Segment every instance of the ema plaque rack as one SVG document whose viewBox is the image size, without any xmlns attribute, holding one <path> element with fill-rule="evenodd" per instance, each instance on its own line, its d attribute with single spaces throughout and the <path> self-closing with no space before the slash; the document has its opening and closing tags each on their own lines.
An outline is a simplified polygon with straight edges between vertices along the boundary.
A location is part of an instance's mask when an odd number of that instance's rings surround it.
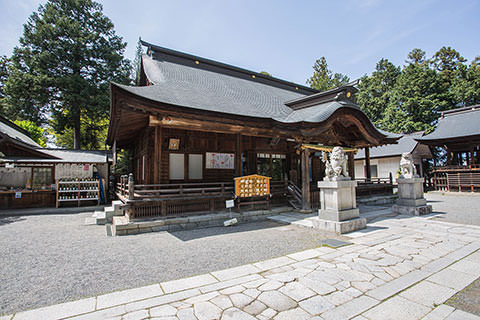
<svg viewBox="0 0 480 320">
<path fill-rule="evenodd" d="M 260 175 L 254 174 L 251 175 L 234 178 L 235 190 L 235 197 L 237 204 L 237 208 L 240 212 L 240 206 L 245 205 L 252 205 L 262 203 L 266 203 L 268 210 L 270 207 L 270 200 L 271 196 L 270 189 L 270 183 L 271 177 L 262 176 Z"/>
</svg>

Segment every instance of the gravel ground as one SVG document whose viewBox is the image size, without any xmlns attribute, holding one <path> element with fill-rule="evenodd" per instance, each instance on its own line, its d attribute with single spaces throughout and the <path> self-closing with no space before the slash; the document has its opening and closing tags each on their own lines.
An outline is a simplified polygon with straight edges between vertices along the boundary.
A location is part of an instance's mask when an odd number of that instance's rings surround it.
<svg viewBox="0 0 480 320">
<path fill-rule="evenodd" d="M 445 303 L 451 306 L 476 315 L 480 317 L 480 278 L 476 280 L 466 288 L 456 294 Z"/>
<path fill-rule="evenodd" d="M 436 220 L 463 224 L 480 225 L 480 194 L 476 193 L 434 192 L 428 192 L 425 197 L 430 205 L 431 204 L 433 208 L 433 213 L 441 215 L 434 218 Z"/>
<path fill-rule="evenodd" d="M 169 233 L 165 232 L 116 237 L 106 237 L 105 226 L 87 226 L 83 225 L 87 212 L 67 215 L 47 215 L 0 218 L 0 314 L 10 313 L 77 299 L 117 290 L 132 288 L 159 282 L 196 275 L 263 260 L 319 246 L 319 240 L 327 238 L 342 239 L 336 235 L 290 226 L 280 225 L 271 221 L 243 224 L 227 228 L 219 227 Z"/>
</svg>

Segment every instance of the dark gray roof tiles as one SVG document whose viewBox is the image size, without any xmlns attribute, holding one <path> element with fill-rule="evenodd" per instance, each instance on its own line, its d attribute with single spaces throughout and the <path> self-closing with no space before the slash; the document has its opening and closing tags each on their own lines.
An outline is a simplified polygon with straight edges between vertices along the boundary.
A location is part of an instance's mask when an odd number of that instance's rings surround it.
<svg viewBox="0 0 480 320">
<path fill-rule="evenodd" d="M 36 150 L 41 152 L 59 158 L 57 159 L 31 158 L 21 157 L 10 157 L 2 158 L 1 161 L 6 162 L 10 161 L 17 162 L 28 162 L 51 163 L 107 163 L 107 156 L 110 163 L 112 160 L 112 155 L 111 151 L 95 150 L 76 150 L 66 149 L 44 148 L 37 148 Z"/>
<path fill-rule="evenodd" d="M 407 134 L 403 135 L 398 141 L 397 139 L 397 144 L 390 144 L 377 147 L 370 148 L 370 158 L 383 157 L 392 156 L 396 156 L 400 155 L 405 152 L 411 152 L 414 150 L 418 143 L 415 139 L 420 138 L 423 134 L 423 132 L 415 132 L 417 133 Z M 360 149 L 355 156 L 355 159 L 365 159 L 365 153 L 364 149 Z M 400 136 L 399 134 L 395 136 Z M 382 132 L 389 133 L 384 131 Z"/>
<path fill-rule="evenodd" d="M 197 57 L 144 43 L 154 49 L 151 54 L 142 56 L 143 69 L 148 80 L 152 85 L 139 87 L 113 84 L 133 94 L 158 102 L 184 107 L 228 114 L 270 119 L 284 123 L 310 122 L 317 123 L 327 120 L 334 112 L 342 108 L 351 108 L 359 110 L 357 105 L 341 100 L 330 100 L 296 110 L 286 105 L 286 101 L 295 101 L 309 95 L 318 96 L 318 91 L 276 79 L 263 79 L 264 75 L 253 77 L 256 73 L 201 58 L 196 62 Z M 390 138 L 398 138 L 398 135 L 380 131 L 384 135 Z"/>
<path fill-rule="evenodd" d="M 480 135 L 480 105 L 473 106 L 456 110 L 445 111 L 444 116 L 439 119 L 436 129 L 431 133 L 417 139 L 419 141 L 444 140 L 448 139 Z"/>
<path fill-rule="evenodd" d="M 1 119 L 0 120 L 0 133 L 2 133 L 6 135 L 12 139 L 25 143 L 34 147 L 41 147 L 34 140 L 20 130 L 16 129 L 16 125 L 7 120 L 3 118 Z"/>
</svg>

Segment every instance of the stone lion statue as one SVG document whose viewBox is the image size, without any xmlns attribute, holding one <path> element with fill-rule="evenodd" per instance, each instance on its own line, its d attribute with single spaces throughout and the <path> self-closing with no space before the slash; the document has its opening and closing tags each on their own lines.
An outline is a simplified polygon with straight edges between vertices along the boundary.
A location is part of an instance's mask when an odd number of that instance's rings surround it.
<svg viewBox="0 0 480 320">
<path fill-rule="evenodd" d="M 417 174 L 415 166 L 412 157 L 411 153 L 407 152 L 405 152 L 404 154 L 403 152 L 400 162 L 400 169 L 401 173 L 400 177 L 402 178 L 409 179 L 416 177 L 417 177 Z"/>
<path fill-rule="evenodd" d="M 326 165 L 325 174 L 326 175 L 325 180 L 331 181 L 340 180 L 346 180 L 349 176 L 347 170 L 347 159 L 346 154 L 342 147 L 334 147 L 330 155 L 329 161 L 327 161 L 325 165 Z"/>
</svg>

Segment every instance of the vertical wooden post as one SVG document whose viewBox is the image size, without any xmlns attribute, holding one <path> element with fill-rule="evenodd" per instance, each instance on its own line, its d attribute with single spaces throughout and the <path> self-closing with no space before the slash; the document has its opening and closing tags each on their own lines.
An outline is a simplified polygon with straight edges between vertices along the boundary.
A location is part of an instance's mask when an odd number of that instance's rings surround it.
<svg viewBox="0 0 480 320">
<path fill-rule="evenodd" d="M 370 156 L 369 147 L 365 147 L 365 157 L 366 175 L 366 181 L 369 182 L 371 181 L 371 173 L 370 160 Z"/>
<path fill-rule="evenodd" d="M 154 156 L 153 167 L 154 175 L 153 173 L 154 179 L 153 179 L 154 184 L 160 184 L 161 176 L 161 160 L 162 142 L 161 127 L 159 126 L 155 126 L 154 139 Z"/>
<path fill-rule="evenodd" d="M 235 162 L 235 176 L 238 177 L 242 175 L 242 163 L 241 159 L 242 151 L 242 138 L 241 134 L 237 134 L 236 137 L 236 143 Z"/>
<path fill-rule="evenodd" d="M 351 179 L 351 180 L 355 180 L 355 175 L 354 158 L 354 152 L 349 152 L 347 153 L 348 159 L 348 173 Z"/>
<path fill-rule="evenodd" d="M 128 200 L 133 200 L 134 198 L 134 182 L 133 173 L 130 173 L 128 177 Z"/>
<path fill-rule="evenodd" d="M 310 189 L 309 159 L 309 155 L 310 153 L 308 149 L 304 149 L 301 154 L 301 158 L 302 180 L 302 212 L 311 212 Z"/>
</svg>

